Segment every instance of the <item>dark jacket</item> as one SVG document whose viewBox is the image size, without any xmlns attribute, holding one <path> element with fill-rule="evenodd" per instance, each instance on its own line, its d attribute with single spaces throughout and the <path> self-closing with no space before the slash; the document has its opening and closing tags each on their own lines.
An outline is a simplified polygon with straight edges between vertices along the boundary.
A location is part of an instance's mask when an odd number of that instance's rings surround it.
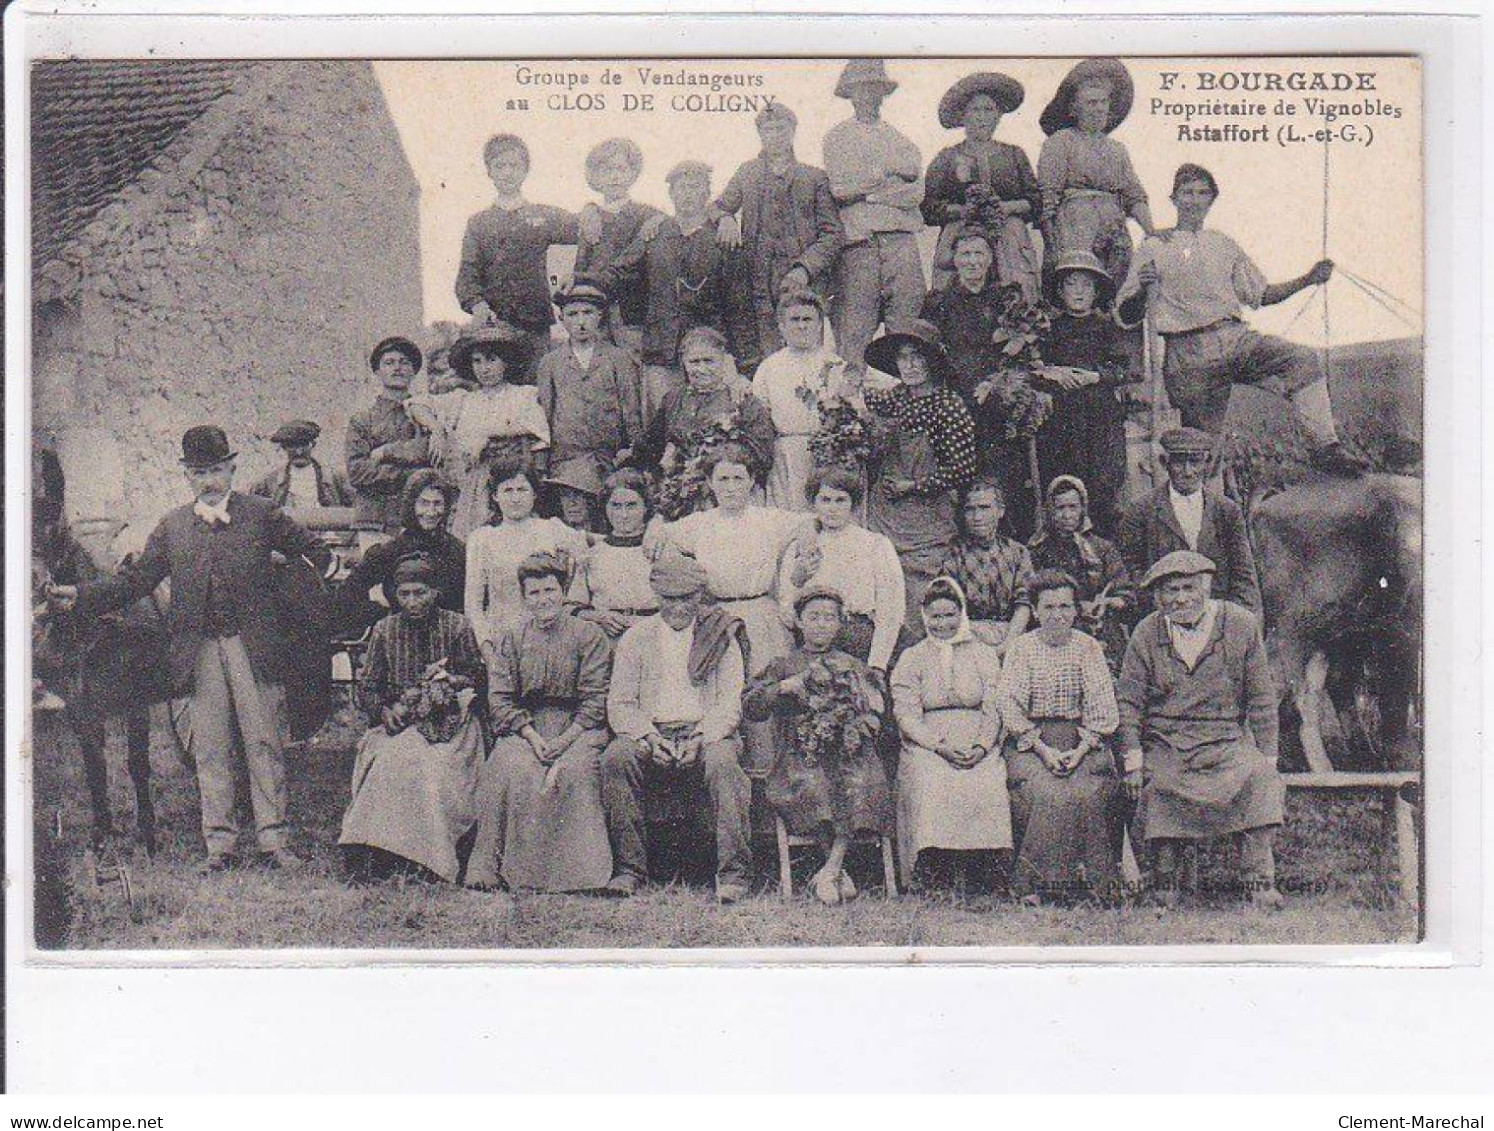
<svg viewBox="0 0 1494 1131">
<path fill-rule="evenodd" d="M 648 240 L 640 234 L 611 260 L 611 265 L 596 278 L 612 294 L 624 287 L 641 287 L 646 296 L 643 318 L 643 362 L 650 365 L 673 367 L 678 364 L 679 342 L 685 331 L 697 326 L 710 326 L 727 335 L 735 357 L 744 357 L 745 334 L 755 333 L 755 321 L 744 320 L 750 301 L 742 253 L 719 246 L 714 228 L 710 223 L 686 237 L 674 217 L 669 217 Z"/>
<path fill-rule="evenodd" d="M 1196 551 L 1212 560 L 1216 566 L 1211 595 L 1237 603 L 1259 616 L 1263 607 L 1254 560 L 1241 507 L 1226 497 L 1206 488 L 1203 515 Z M 1164 482 L 1159 488 L 1139 498 L 1124 510 L 1120 525 L 1119 542 L 1128 566 L 1134 578 L 1141 579 L 1149 568 L 1168 553 L 1189 548 L 1173 512 L 1168 494 L 1170 486 Z M 1143 594 L 1144 607 L 1152 607 Z"/>
<path fill-rule="evenodd" d="M 823 293 L 830 284 L 831 271 L 845 242 L 844 230 L 827 175 L 823 170 L 794 161 L 789 174 L 789 194 L 794 206 L 791 222 L 798 251 L 794 265 L 805 267 L 817 292 Z M 768 170 L 767 160 L 759 155 L 739 167 L 714 205 L 720 212 L 740 215 L 744 249 L 750 266 L 757 272 L 760 262 L 757 251 L 762 231 L 763 182 Z M 756 282 L 761 289 L 765 281 L 760 279 Z"/>
<path fill-rule="evenodd" d="M 79 587 L 79 615 L 95 615 L 123 607 L 150 594 L 164 578 L 172 578 L 172 597 L 166 621 L 172 693 L 182 697 L 192 692 L 196 657 L 207 635 L 207 604 L 210 585 L 223 588 L 237 610 L 239 631 L 257 680 L 281 683 L 285 670 L 279 587 L 275 585 L 271 552 L 278 551 L 288 558 L 303 556 L 323 570 L 330 559 L 326 547 L 269 501 L 235 491 L 228 500 L 229 525 L 209 524 L 195 514 L 191 503 L 169 512 L 152 532 L 140 557 L 122 566 L 113 577 Z"/>
<path fill-rule="evenodd" d="M 325 507 L 346 507 L 355 505 L 355 495 L 346 477 L 338 469 L 326 467 L 314 458 L 311 465 L 315 470 L 317 483 L 318 505 Z M 249 487 L 248 492 L 270 500 L 278 506 L 284 506 L 289 491 L 290 467 L 288 461 L 278 469 L 264 475 Z"/>
</svg>

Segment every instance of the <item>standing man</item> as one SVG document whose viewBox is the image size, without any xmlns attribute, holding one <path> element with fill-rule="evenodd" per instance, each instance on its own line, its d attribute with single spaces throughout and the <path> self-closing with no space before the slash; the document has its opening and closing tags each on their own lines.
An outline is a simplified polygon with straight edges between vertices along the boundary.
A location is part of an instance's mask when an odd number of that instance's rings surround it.
<svg viewBox="0 0 1494 1131">
<path fill-rule="evenodd" d="M 918 317 L 926 288 L 916 240 L 924 225 L 921 208 L 924 191 L 921 154 L 917 146 L 880 117 L 881 104 L 899 85 L 888 78 L 882 60 L 850 60 L 841 74 L 834 93 L 852 102 L 855 115 L 831 128 L 824 140 L 824 164 L 845 232 L 846 246 L 839 260 L 835 329 L 838 351 L 849 365 L 858 366 L 880 323 L 907 322 Z"/>
<path fill-rule="evenodd" d="M 793 147 L 798 118 L 789 107 L 776 101 L 759 112 L 755 120 L 762 147 L 759 155 L 740 166 L 710 210 L 720 242 L 730 248 L 743 246 L 749 274 L 755 341 L 735 343 L 741 351 L 738 361 L 744 372 L 751 373 L 760 361 L 784 346 L 776 318 L 778 298 L 784 291 L 809 289 L 828 302 L 834 267 L 845 241 L 845 232 L 827 173 L 797 160 Z"/>
<path fill-rule="evenodd" d="M 312 421 L 298 420 L 283 424 L 271 437 L 271 442 L 282 448 L 286 459 L 284 467 L 265 475 L 250 487 L 249 493 L 268 499 L 284 509 L 294 510 L 312 507 L 353 506 L 354 494 L 345 476 L 338 470 L 324 467 L 312 454 L 321 429 Z"/>
<path fill-rule="evenodd" d="M 1214 176 L 1200 165 L 1184 164 L 1176 171 L 1171 199 L 1177 211 L 1177 227 L 1149 237 L 1138 251 L 1119 296 L 1118 314 L 1123 325 L 1137 326 L 1148 311 L 1165 342 L 1164 379 L 1169 397 L 1185 424 L 1218 435 L 1223 429 L 1233 383 L 1252 384 L 1285 397 L 1310 441 L 1312 466 L 1331 474 L 1358 476 L 1366 465 L 1344 447 L 1337 433 L 1327 381 L 1313 349 L 1252 330 L 1242 318 L 1242 310 L 1281 303 L 1307 287 L 1326 283 L 1334 270 L 1332 260 L 1320 260 L 1304 275 L 1283 283 L 1269 284 L 1261 271 L 1230 237 L 1202 225 L 1219 192 Z"/>
<path fill-rule="evenodd" d="M 1233 500 L 1205 486 L 1213 459 L 1214 437 L 1198 429 L 1185 427 L 1168 431 L 1160 439 L 1168 482 L 1132 502 L 1123 512 L 1119 527 L 1119 545 L 1132 577 L 1144 576 L 1162 557 L 1179 550 L 1194 551 L 1212 560 L 1212 596 L 1233 602 L 1260 616 L 1262 604 L 1255 563 L 1242 510 Z"/>
<path fill-rule="evenodd" d="M 1158 610 L 1141 621 L 1130 639 L 1117 685 L 1126 793 L 1139 802 L 1146 842 L 1153 852 L 1153 888 L 1164 907 L 1178 902 L 1180 857 L 1192 854 L 1198 842 L 1226 834 L 1239 838 L 1242 889 L 1256 905 L 1277 909 L 1284 901 L 1275 886 L 1274 832 L 1283 822 L 1285 788 L 1277 771 L 1278 741 L 1277 700 L 1257 617 L 1228 601 L 1209 598 L 1212 561 L 1192 551 L 1177 551 L 1157 562 L 1143 579 L 1142 587 L 1155 594 Z"/>
<path fill-rule="evenodd" d="M 738 734 L 745 675 L 741 622 L 718 607 L 702 608 L 706 571 L 693 559 L 668 550 L 651 567 L 649 582 L 660 600 L 660 613 L 637 621 L 618 641 L 607 705 L 608 722 L 615 736 L 601 756 L 602 800 L 614 862 L 608 893 L 631 897 L 646 881 L 647 861 L 644 804 L 646 778 L 678 789 L 685 774 L 702 773 L 713 811 L 717 850 L 716 892 L 720 903 L 734 903 L 749 894 L 752 868 L 749 814 L 752 787 L 741 764 L 742 744 Z"/>
<path fill-rule="evenodd" d="M 48 600 L 88 616 L 123 608 L 149 595 L 164 578 L 172 578 L 172 599 L 167 617 L 168 653 L 173 696 L 190 698 L 191 730 L 189 745 L 197 773 L 207 854 L 204 871 L 219 872 L 237 863 L 236 781 L 247 770 L 258 848 L 272 866 L 291 869 L 301 862 L 290 850 L 283 744 L 284 710 L 282 625 L 270 579 L 273 553 L 306 557 L 324 569 L 329 558 L 325 548 L 270 501 L 231 491 L 236 458 L 221 427 L 207 425 L 190 428 L 183 437 L 181 462 L 196 501 L 167 513 L 151 535 L 142 554 L 110 578 L 75 587 L 53 586 Z"/>
<path fill-rule="evenodd" d="M 370 356 L 370 366 L 382 387 L 372 406 L 350 419 L 344 444 L 348 479 L 356 491 L 360 519 L 377 523 L 388 533 L 398 533 L 402 523 L 402 492 L 411 473 L 429 463 L 428 437 L 406 412 L 410 382 L 423 364 L 423 356 L 414 343 L 403 337 L 389 337 L 377 345 Z"/>
</svg>

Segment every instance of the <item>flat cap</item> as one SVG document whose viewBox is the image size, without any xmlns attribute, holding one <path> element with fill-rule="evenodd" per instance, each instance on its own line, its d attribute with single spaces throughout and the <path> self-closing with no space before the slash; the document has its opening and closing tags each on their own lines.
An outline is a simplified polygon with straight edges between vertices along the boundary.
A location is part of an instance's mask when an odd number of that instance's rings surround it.
<svg viewBox="0 0 1494 1131">
<path fill-rule="evenodd" d="M 320 427 L 315 422 L 304 420 L 293 420 L 284 424 L 274 432 L 270 438 L 271 442 L 280 445 L 306 444 L 314 442 L 320 436 Z"/>
<path fill-rule="evenodd" d="M 1184 577 L 1202 574 L 1214 574 L 1217 570 L 1216 564 L 1206 556 L 1190 550 L 1178 550 L 1167 554 L 1153 565 L 1147 572 L 1141 583 L 1142 589 L 1148 589 L 1159 582 L 1171 577 Z"/>
<path fill-rule="evenodd" d="M 1215 438 L 1209 433 L 1196 428 L 1184 426 L 1166 431 L 1158 441 L 1166 453 L 1173 454 L 1181 453 L 1204 454 L 1213 454 L 1215 447 Z"/>
</svg>

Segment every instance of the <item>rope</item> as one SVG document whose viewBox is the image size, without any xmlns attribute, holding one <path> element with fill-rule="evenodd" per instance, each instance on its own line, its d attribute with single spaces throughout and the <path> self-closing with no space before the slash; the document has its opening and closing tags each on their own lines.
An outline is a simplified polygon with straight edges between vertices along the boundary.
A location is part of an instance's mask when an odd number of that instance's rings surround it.
<svg viewBox="0 0 1494 1131">
<path fill-rule="evenodd" d="M 1329 243 L 1330 169 L 1330 142 L 1328 138 L 1330 131 L 1324 130 L 1322 199 L 1321 259 L 1327 260 Z M 1321 288 L 1323 293 L 1322 312 L 1322 338 L 1323 372 L 1325 380 L 1329 381 L 1331 388 L 1331 332 L 1330 311 L 1326 283 Z"/>
<path fill-rule="evenodd" d="M 1346 280 L 1360 289 L 1373 301 L 1391 315 L 1410 329 L 1419 330 L 1419 325 L 1396 309 L 1367 287 L 1355 277 L 1345 273 Z"/>
<path fill-rule="evenodd" d="M 1402 308 L 1408 313 L 1418 318 L 1422 315 L 1420 310 L 1396 296 L 1385 288 L 1362 276 L 1357 275 L 1345 268 L 1341 267 L 1337 269 L 1342 272 L 1346 278 L 1355 283 L 1368 292 Z"/>
<path fill-rule="evenodd" d="M 1326 287 L 1316 287 L 1305 293 L 1309 296 L 1281 331 L 1281 335 L 1285 336 L 1315 304 L 1320 293 L 1326 293 Z"/>
</svg>

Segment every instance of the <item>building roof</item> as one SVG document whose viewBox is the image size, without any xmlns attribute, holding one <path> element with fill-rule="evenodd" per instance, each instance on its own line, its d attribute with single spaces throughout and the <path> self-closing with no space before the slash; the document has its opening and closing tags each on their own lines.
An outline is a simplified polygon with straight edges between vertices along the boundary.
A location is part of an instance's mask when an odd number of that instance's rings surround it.
<svg viewBox="0 0 1494 1131">
<path fill-rule="evenodd" d="M 185 130 L 250 72 L 254 64 L 240 61 L 126 61 L 62 60 L 39 62 L 32 69 L 32 135 L 33 269 L 39 269 L 53 259 L 107 204 L 156 162 Z"/>
</svg>

